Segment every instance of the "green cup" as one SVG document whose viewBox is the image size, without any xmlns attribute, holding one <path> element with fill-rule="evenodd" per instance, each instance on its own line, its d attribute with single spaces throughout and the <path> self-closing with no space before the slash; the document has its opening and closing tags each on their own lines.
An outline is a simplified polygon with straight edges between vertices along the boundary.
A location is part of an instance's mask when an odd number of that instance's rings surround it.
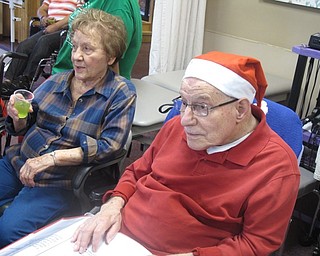
<svg viewBox="0 0 320 256">
<path fill-rule="evenodd" d="M 54 18 L 49 18 L 48 20 L 47 18 L 47 23 L 50 25 L 54 24 L 56 21 Z"/>
<path fill-rule="evenodd" d="M 19 89 L 14 92 L 14 107 L 17 109 L 18 113 L 18 117 L 22 119 L 22 118 L 26 118 L 28 114 L 31 102 L 34 97 L 33 93 L 27 90 L 21 89 Z"/>
</svg>

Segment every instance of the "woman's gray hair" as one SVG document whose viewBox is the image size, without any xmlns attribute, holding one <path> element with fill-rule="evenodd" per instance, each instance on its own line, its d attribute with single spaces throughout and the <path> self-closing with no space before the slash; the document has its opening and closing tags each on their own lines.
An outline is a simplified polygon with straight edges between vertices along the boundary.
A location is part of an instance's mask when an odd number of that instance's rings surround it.
<svg viewBox="0 0 320 256">
<path fill-rule="evenodd" d="M 118 17 L 109 14 L 103 11 L 96 9 L 90 8 L 88 9 L 84 9 L 73 21 L 71 27 L 71 39 L 72 39 L 76 30 L 78 30 L 84 34 L 93 37 L 97 37 L 97 41 L 100 39 L 105 51 L 110 58 L 116 57 L 116 59 L 113 65 L 119 61 L 124 53 L 126 49 L 126 29 L 122 20 Z"/>
</svg>

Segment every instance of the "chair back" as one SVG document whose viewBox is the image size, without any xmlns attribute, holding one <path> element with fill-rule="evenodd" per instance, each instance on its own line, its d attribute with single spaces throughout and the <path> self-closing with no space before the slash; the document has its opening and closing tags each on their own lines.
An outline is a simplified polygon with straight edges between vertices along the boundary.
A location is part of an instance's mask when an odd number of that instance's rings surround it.
<svg viewBox="0 0 320 256">
<path fill-rule="evenodd" d="M 266 114 L 266 120 L 271 129 L 275 131 L 292 149 L 298 158 L 301 154 L 303 146 L 303 140 L 302 135 L 303 137 L 302 123 L 298 115 L 294 111 L 289 108 L 285 106 L 270 100 L 264 99 L 267 105 L 268 111 Z"/>
</svg>

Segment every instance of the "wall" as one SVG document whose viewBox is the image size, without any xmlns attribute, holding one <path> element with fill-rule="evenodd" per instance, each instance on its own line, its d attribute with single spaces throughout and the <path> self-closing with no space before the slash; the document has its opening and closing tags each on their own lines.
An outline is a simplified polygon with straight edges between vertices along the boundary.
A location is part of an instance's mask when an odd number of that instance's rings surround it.
<svg viewBox="0 0 320 256">
<path fill-rule="evenodd" d="M 19 42 L 23 41 L 28 36 L 29 28 L 29 24 L 31 17 L 37 16 L 37 9 L 39 8 L 40 4 L 40 0 L 27 0 L 29 1 L 25 1 L 25 3 L 22 8 L 18 8 L 18 7 L 14 9 L 14 16 L 20 18 L 21 20 L 15 22 L 15 39 Z M 10 12 L 9 5 L 7 4 L 2 4 L 0 3 L 2 5 L 3 11 L 3 15 L 0 16 L 0 20 L 1 18 L 0 25 L 2 21 L 3 27 L 3 35 L 6 36 L 10 36 L 11 32 L 10 23 Z M 16 0 L 17 3 L 21 0 Z"/>
<path fill-rule="evenodd" d="M 282 3 L 272 0 L 207 0 L 204 46 L 204 52 L 215 50 L 228 52 L 256 57 L 260 60 L 266 72 L 275 75 L 288 79 L 288 88 L 290 88 L 294 73 L 297 59 L 297 55 L 291 51 L 293 45 L 307 44 L 311 35 L 320 31 L 320 9 L 309 8 L 291 4 Z M 311 112 L 315 105 L 319 89 L 319 82 L 316 87 L 315 92 L 311 96 L 310 89 L 307 95 L 304 107 L 301 107 L 302 97 L 300 97 L 296 111 L 303 117 L 307 115 Z M 304 81 L 301 90 L 304 91 Z M 307 109 L 310 104 L 309 111 Z"/>
<path fill-rule="evenodd" d="M 297 58 L 297 55 L 291 52 L 291 47 L 302 43 L 307 44 L 309 40 L 310 35 L 320 31 L 320 9 L 308 8 L 290 4 L 281 3 L 271 0 L 207 0 L 206 20 L 204 46 L 204 52 L 212 50 L 216 50 L 229 52 L 252 56 L 257 58 L 261 61 L 265 71 L 285 78 L 292 79 Z"/>
</svg>

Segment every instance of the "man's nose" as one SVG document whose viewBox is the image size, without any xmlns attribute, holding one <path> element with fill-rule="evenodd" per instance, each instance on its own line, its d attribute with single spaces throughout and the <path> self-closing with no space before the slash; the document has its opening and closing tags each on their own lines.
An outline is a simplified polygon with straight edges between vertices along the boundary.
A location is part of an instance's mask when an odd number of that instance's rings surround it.
<svg viewBox="0 0 320 256">
<path fill-rule="evenodd" d="M 192 108 L 190 106 L 186 106 L 185 110 L 181 114 L 181 124 L 184 126 L 188 125 L 192 125 L 193 124 L 195 120 L 194 115 L 192 111 Z"/>
</svg>

